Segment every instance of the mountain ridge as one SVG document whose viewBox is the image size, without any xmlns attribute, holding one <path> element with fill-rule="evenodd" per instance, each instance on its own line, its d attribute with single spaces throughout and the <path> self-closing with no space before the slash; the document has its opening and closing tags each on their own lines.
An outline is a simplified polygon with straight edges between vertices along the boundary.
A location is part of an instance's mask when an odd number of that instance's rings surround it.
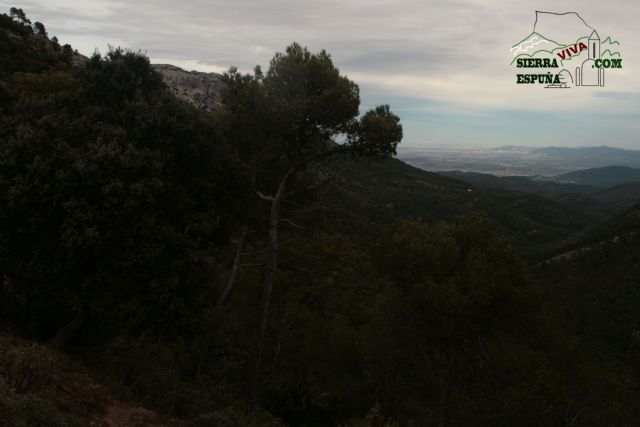
<svg viewBox="0 0 640 427">
<path fill-rule="evenodd" d="M 640 169 L 627 166 L 613 165 L 601 167 L 577 170 L 559 175 L 555 179 L 559 181 L 573 184 L 586 185 L 604 189 L 631 182 L 640 181 Z"/>
</svg>

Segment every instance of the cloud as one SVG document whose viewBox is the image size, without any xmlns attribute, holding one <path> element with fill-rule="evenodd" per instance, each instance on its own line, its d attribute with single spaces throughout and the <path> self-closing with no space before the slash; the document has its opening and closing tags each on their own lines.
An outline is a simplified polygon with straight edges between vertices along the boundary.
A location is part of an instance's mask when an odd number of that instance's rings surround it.
<svg viewBox="0 0 640 427">
<path fill-rule="evenodd" d="M 615 115 L 640 114 L 638 103 L 640 61 L 631 54 L 640 50 L 640 29 L 633 20 L 640 12 L 640 3 L 630 0 L 610 0 L 605 2 L 564 1 L 560 11 L 578 11 L 604 37 L 612 35 L 621 41 L 625 68 L 607 74 L 607 92 L 596 89 L 571 89 L 562 93 L 515 84 L 514 69 L 509 66 L 511 46 L 531 32 L 536 12 L 530 2 L 522 0 L 355 0 L 348 1 L 256 0 L 213 1 L 197 0 L 139 0 L 135 2 L 116 0 L 23 0 L 21 6 L 33 20 L 39 20 L 64 43 L 68 42 L 85 54 L 91 54 L 96 47 L 104 51 L 108 44 L 143 50 L 155 62 L 171 63 L 191 69 L 221 71 L 233 65 L 248 73 L 257 63 L 265 66 L 276 51 L 281 51 L 294 40 L 314 50 L 327 49 L 342 72 L 361 85 L 363 104 L 390 103 L 404 119 L 408 143 L 431 142 L 433 134 L 420 123 L 437 125 L 439 143 L 456 142 L 461 138 L 488 143 L 507 136 L 504 132 L 515 114 L 545 114 L 537 126 L 553 128 L 558 139 L 574 145 L 581 143 L 575 135 L 580 132 L 562 131 L 562 116 L 593 114 L 596 118 L 590 127 L 599 125 L 609 133 Z M 534 8 L 557 11 L 558 1 L 540 0 Z M 635 136 L 620 130 L 619 144 L 635 144 Z M 608 116 L 598 120 L 597 111 L 608 111 Z M 451 127 L 434 123 L 434 117 Z M 570 126 L 585 126 L 576 120 Z M 11 4 L 0 4 L 7 11 Z"/>
<path fill-rule="evenodd" d="M 627 101 L 635 103 L 640 103 L 640 93 L 636 92 L 616 92 L 608 91 L 606 92 L 596 92 L 592 95 L 597 98 L 605 98 L 617 100 Z"/>
</svg>

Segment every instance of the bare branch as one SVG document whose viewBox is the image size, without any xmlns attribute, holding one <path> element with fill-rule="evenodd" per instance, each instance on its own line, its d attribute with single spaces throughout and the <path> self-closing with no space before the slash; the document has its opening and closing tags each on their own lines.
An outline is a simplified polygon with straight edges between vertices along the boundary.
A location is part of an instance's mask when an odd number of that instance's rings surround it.
<svg viewBox="0 0 640 427">
<path fill-rule="evenodd" d="M 273 201 L 274 199 L 274 197 L 272 196 L 268 196 L 263 194 L 262 192 L 258 191 L 257 190 L 257 194 L 260 199 L 267 201 Z"/>
</svg>

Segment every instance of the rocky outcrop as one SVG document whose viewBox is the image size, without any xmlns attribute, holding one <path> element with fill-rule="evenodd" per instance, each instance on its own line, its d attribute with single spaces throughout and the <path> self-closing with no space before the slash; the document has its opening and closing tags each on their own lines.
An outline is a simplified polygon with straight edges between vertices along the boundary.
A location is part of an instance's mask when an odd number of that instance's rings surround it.
<svg viewBox="0 0 640 427">
<path fill-rule="evenodd" d="M 163 79 L 171 91 L 179 98 L 190 103 L 199 108 L 206 111 L 214 111 L 221 103 L 221 92 L 224 84 L 221 75 L 216 73 L 209 73 L 194 71 L 187 71 L 173 65 L 165 64 L 153 64 L 153 68 L 162 75 Z"/>
</svg>

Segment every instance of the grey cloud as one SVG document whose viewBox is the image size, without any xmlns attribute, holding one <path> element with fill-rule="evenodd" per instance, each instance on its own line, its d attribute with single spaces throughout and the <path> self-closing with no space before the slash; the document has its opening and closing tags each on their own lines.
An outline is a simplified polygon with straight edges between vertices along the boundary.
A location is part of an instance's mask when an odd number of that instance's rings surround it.
<svg viewBox="0 0 640 427">
<path fill-rule="evenodd" d="M 146 50 L 150 56 L 183 58 L 187 57 L 207 63 L 233 65 L 248 69 L 256 63 L 266 63 L 275 50 L 281 50 L 294 40 L 315 49 L 326 48 L 337 57 L 345 59 L 349 69 L 354 71 L 387 72 L 391 63 L 403 71 L 416 66 L 421 70 L 453 66 L 459 59 L 470 55 L 478 45 L 490 43 L 482 26 L 491 13 L 479 3 L 439 1 L 422 2 L 416 1 L 385 2 L 351 1 L 304 2 L 291 0 L 214 2 L 197 0 L 177 2 L 167 0 L 128 2 L 113 1 L 99 2 L 107 12 L 102 16 L 83 14 L 83 8 L 60 7 L 50 2 L 27 0 L 24 7 L 28 13 L 45 22 L 57 33 L 70 37 L 78 34 L 78 27 L 85 36 L 102 41 L 101 47 L 114 40 L 123 40 L 130 48 Z M 388 69 L 377 69 L 376 64 Z M 385 60 L 385 54 L 393 58 Z"/>
<path fill-rule="evenodd" d="M 234 65 L 247 72 L 256 64 L 267 65 L 274 52 L 282 50 L 294 40 L 316 51 L 324 47 L 344 74 L 373 77 L 361 83 L 363 99 L 392 99 L 399 109 L 413 109 L 413 104 L 382 83 L 401 75 L 419 81 L 427 78 L 441 83 L 436 89 L 452 92 L 436 94 L 442 99 L 454 98 L 481 111 L 485 100 L 492 100 L 494 83 L 513 78 L 509 64 L 509 47 L 532 31 L 536 8 L 554 10 L 559 8 L 576 9 L 604 36 L 611 34 L 623 41 L 625 56 L 625 71 L 639 69 L 640 60 L 633 58 L 632 53 L 640 50 L 640 29 L 634 21 L 640 12 L 640 3 L 634 0 L 608 0 L 607 6 L 575 0 L 564 2 L 560 7 L 555 0 L 541 0 L 535 6 L 526 0 L 339 0 L 314 1 L 294 0 L 236 0 L 232 1 L 176 0 L 21 0 L 20 5 L 32 19 L 44 22 L 50 32 L 89 55 L 95 46 L 104 50 L 108 43 L 145 51 L 151 58 L 181 64 L 202 64 L 224 69 Z M 611 111 L 615 114 L 629 113 L 629 101 L 637 102 L 638 96 L 624 93 L 612 86 L 611 92 L 599 92 L 593 96 L 585 96 L 586 102 L 619 102 L 620 106 Z M 456 85 L 446 85 L 453 76 L 470 73 L 483 79 L 467 84 L 464 78 L 456 81 Z M 520 107 L 523 91 L 503 85 L 503 91 L 513 89 L 513 105 Z M 426 91 L 410 95 L 427 100 L 437 96 Z M 640 92 L 640 85 L 635 81 L 628 92 Z M 14 4 L 0 3 L 0 7 L 6 11 Z M 555 111 L 551 101 L 549 110 L 560 116 L 564 111 Z M 429 101 L 429 109 L 441 108 Z M 477 94 L 484 84 L 487 92 Z M 579 96 L 575 90 L 570 96 Z"/>
<path fill-rule="evenodd" d="M 596 92 L 592 95 L 597 98 L 606 98 L 627 101 L 638 103 L 640 102 L 640 93 L 636 92 L 618 92 L 608 91 L 606 92 Z"/>
</svg>

